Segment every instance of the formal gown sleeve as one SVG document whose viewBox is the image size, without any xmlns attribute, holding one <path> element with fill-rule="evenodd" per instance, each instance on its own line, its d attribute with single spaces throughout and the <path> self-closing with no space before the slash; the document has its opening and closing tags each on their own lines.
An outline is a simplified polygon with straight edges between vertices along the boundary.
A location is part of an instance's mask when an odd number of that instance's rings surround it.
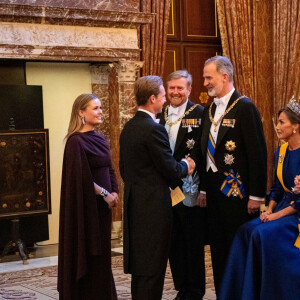
<svg viewBox="0 0 300 300">
<path fill-rule="evenodd" d="M 291 206 L 297 210 L 297 213 L 300 218 L 300 194 L 294 194 L 292 198 L 292 200 L 290 204 Z"/>
<path fill-rule="evenodd" d="M 274 178 L 272 186 L 270 191 L 269 198 L 271 200 L 273 200 L 278 203 L 282 199 L 284 192 L 284 190 L 277 176 L 277 171 L 276 173 L 278 163 L 279 149 L 280 148 L 277 148 L 274 155 L 274 165 L 275 169 L 274 174 Z"/>
</svg>

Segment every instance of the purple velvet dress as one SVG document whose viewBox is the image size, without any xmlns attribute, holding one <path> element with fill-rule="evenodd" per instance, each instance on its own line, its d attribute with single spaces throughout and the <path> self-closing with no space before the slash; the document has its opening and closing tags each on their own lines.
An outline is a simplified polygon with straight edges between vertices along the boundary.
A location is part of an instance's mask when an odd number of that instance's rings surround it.
<svg viewBox="0 0 300 300">
<path fill-rule="evenodd" d="M 85 299 L 113 300 L 117 298 L 111 267 L 111 232 L 112 212 L 102 197 L 95 195 L 93 181 L 110 192 L 118 192 L 117 182 L 112 165 L 108 143 L 103 136 L 93 131 L 81 133 L 76 132 L 68 138 L 65 148 L 63 164 L 61 192 L 59 239 L 58 285 L 59 299 L 70 300 Z"/>
</svg>

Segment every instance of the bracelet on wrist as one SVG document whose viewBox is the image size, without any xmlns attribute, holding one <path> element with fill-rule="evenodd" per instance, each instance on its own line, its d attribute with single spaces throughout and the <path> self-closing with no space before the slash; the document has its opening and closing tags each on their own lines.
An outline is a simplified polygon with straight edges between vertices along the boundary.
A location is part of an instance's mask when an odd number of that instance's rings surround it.
<svg viewBox="0 0 300 300">
<path fill-rule="evenodd" d="M 103 188 L 102 187 L 102 192 L 101 190 L 100 194 L 102 197 L 106 197 L 108 195 L 108 191 Z"/>
</svg>

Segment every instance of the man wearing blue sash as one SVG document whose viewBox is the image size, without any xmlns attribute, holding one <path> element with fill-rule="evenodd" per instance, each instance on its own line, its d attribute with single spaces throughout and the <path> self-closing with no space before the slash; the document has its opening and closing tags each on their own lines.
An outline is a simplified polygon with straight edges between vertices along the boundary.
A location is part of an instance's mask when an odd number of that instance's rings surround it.
<svg viewBox="0 0 300 300">
<path fill-rule="evenodd" d="M 171 248 L 169 258 L 172 275 L 175 288 L 178 292 L 175 300 L 201 300 L 205 292 L 205 273 L 204 254 L 205 232 L 205 208 L 199 208 L 197 200 L 199 181 L 199 169 L 192 174 L 182 179 L 178 179 L 172 183 L 172 188 L 180 187 L 185 196 L 184 200 L 173 207 L 173 222 Z M 168 133 L 172 153 L 174 158 L 179 161 L 186 156 L 190 155 L 196 140 L 200 133 L 201 118 L 203 110 L 202 106 L 198 104 L 194 104 L 189 98 L 192 86 L 192 76 L 185 70 L 178 70 L 168 75 L 166 82 L 167 86 L 166 92 L 170 104 L 157 116 L 160 120 L 160 124 L 164 125 Z"/>
<path fill-rule="evenodd" d="M 204 85 L 208 90 L 209 96 L 214 97 L 214 102 L 203 110 L 201 137 L 195 147 L 195 151 L 191 155 L 194 160 L 203 167 L 203 176 L 200 181 L 200 193 L 199 198 L 200 206 L 207 206 L 207 211 L 209 239 L 211 250 L 214 279 L 217 296 L 231 243 L 238 227 L 253 217 L 258 216 L 260 205 L 264 200 L 266 189 L 267 167 L 266 169 L 267 155 L 265 141 L 261 119 L 257 109 L 250 99 L 238 93 L 235 89 L 233 83 L 233 66 L 228 58 L 216 55 L 205 62 L 203 73 Z"/>
</svg>

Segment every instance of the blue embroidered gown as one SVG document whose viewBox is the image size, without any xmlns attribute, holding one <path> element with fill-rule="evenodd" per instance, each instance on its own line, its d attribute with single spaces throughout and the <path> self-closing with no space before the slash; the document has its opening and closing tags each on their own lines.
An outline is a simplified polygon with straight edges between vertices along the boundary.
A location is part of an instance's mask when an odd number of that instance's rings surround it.
<svg viewBox="0 0 300 300">
<path fill-rule="evenodd" d="M 300 300 L 300 249 L 296 248 L 294 244 L 299 234 L 298 228 L 300 213 L 300 194 L 294 194 L 285 192 L 276 175 L 270 194 L 270 200 L 275 200 L 277 204 L 274 212 L 291 205 L 297 210 L 296 214 L 280 218 L 276 220 L 263 223 L 257 218 L 241 226 L 236 235 L 233 242 L 224 275 L 218 300 Z M 294 179 L 296 175 L 300 175 L 300 148 L 290 151 L 287 149 L 283 165 L 283 180 L 286 187 L 290 190 L 294 185 Z M 275 154 L 275 171 L 277 168 L 279 153 L 279 147 Z"/>
</svg>

